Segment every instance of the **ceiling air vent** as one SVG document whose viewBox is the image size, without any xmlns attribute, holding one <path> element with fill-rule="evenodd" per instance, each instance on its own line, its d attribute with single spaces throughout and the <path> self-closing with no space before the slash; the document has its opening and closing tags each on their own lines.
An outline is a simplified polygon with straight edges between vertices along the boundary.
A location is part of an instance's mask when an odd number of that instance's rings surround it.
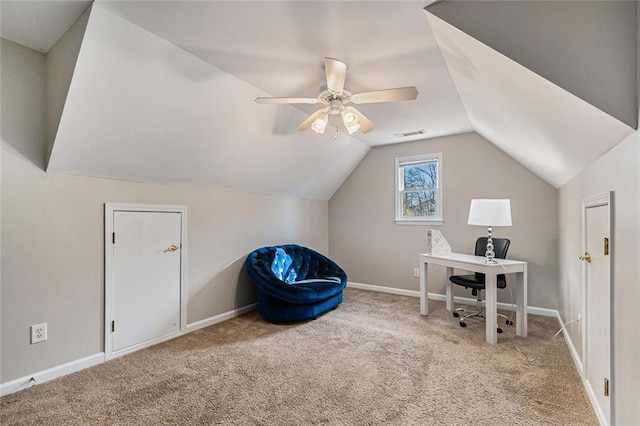
<svg viewBox="0 0 640 426">
<path fill-rule="evenodd" d="M 419 130 L 403 133 L 399 133 L 395 134 L 396 137 L 401 138 L 409 137 L 426 134 L 426 132 L 423 128 Z"/>
</svg>

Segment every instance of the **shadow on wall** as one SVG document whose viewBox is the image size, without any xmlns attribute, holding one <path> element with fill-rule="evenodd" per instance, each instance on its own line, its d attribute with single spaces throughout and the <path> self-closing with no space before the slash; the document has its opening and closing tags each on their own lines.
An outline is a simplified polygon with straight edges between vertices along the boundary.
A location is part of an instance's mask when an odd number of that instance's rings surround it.
<svg viewBox="0 0 640 426">
<path fill-rule="evenodd" d="M 2 138 L 2 144 L 4 148 L 41 170 L 46 172 L 46 165 L 47 159 L 45 143 L 36 141 L 30 144 L 24 143 L 18 137 L 14 137 L 14 135 L 10 134 L 10 130 L 5 131 L 3 123 Z M 2 123 L 7 122 L 3 116 Z"/>
<path fill-rule="evenodd" d="M 46 169 L 47 149 L 46 126 L 45 116 L 46 112 L 45 91 L 45 56 L 41 53 L 2 39 L 1 49 L 2 72 L 0 76 L 0 84 L 2 88 L 2 96 L 0 101 L 1 119 L 2 123 L 1 132 L 2 147 L 19 156 L 42 170 Z"/>
<path fill-rule="evenodd" d="M 244 269 L 245 254 L 225 266 L 204 284 L 200 286 L 196 293 L 189 295 L 188 306 L 188 324 L 211 318 L 218 315 L 224 314 L 257 302 L 257 297 L 255 288 Z"/>
<path fill-rule="evenodd" d="M 42 171 L 46 171 L 47 153 L 47 145 L 45 136 L 41 131 L 42 126 L 36 124 L 29 127 L 24 116 L 19 116 L 21 113 L 20 108 L 12 108 L 5 103 L 5 96 L 3 92 L 3 100 L 1 104 L 2 114 L 1 120 L 2 122 L 1 139 L 3 148 L 33 165 Z M 6 85 L 3 77 L 2 86 L 4 91 Z"/>
<path fill-rule="evenodd" d="M 235 307 L 242 307 L 252 303 L 257 303 L 257 294 L 256 289 L 244 267 L 246 256 L 244 256 L 233 264 L 240 263 L 239 268 L 240 268 L 236 283 L 236 288 Z"/>
</svg>

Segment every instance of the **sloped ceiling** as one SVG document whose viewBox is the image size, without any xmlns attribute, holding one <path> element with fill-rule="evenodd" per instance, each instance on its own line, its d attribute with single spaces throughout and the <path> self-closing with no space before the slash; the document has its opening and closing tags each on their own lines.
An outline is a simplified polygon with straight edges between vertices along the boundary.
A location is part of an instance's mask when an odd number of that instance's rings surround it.
<svg viewBox="0 0 640 426">
<path fill-rule="evenodd" d="M 637 129 L 638 117 L 637 77 L 638 73 L 638 1 L 532 1 L 458 0 L 438 2 L 428 6 L 426 10 L 488 46 L 632 127 Z"/>
<path fill-rule="evenodd" d="M 51 171 L 138 181 L 149 181 L 328 199 L 368 150 L 368 146 L 343 134 L 335 140 L 329 135 L 322 139 L 306 133 L 289 138 L 290 129 L 277 127 L 279 119 L 296 122 L 304 120 L 305 114 L 295 109 L 262 109 L 252 99 L 265 93 L 156 36 L 94 5 L 85 34 L 48 167 Z"/>
<path fill-rule="evenodd" d="M 557 188 L 633 131 L 630 127 L 423 10 L 431 1 L 382 2 L 378 1 L 162 1 L 96 1 L 93 6 L 62 113 L 47 171 L 130 180 L 224 188 L 243 191 L 329 199 L 372 146 L 415 140 L 394 135 L 424 128 L 427 138 L 476 131 Z M 362 105 L 360 110 L 377 124 L 374 131 L 366 135 L 296 133 L 293 129 L 314 110 L 313 106 L 257 105 L 252 100 L 258 96 L 314 96 L 324 83 L 323 56 L 337 57 L 348 64 L 346 86 L 352 93 L 414 84 L 420 92 L 417 101 Z"/>
<path fill-rule="evenodd" d="M 498 147 L 555 187 L 561 187 L 584 168 L 633 132 L 630 127 L 508 58 L 429 13 L 429 21 L 435 33 L 452 76 L 475 130 Z"/>
<path fill-rule="evenodd" d="M 423 3 L 372 3 L 376 12 L 367 11 L 363 3 L 283 2 L 106 2 L 93 5 L 47 171 L 133 180 L 216 187 L 255 192 L 328 199 L 373 145 L 409 141 L 410 137 L 399 138 L 394 134 L 426 129 L 428 137 L 473 131 L 422 11 Z M 421 93 L 416 101 L 365 105 L 360 108 L 377 126 L 368 135 L 327 132 L 323 135 L 293 130 L 316 108 L 254 104 L 255 96 L 314 96 L 324 84 L 323 56 L 337 57 L 348 63 L 347 86 L 353 93 L 415 84 Z M 324 26 L 315 24 L 319 16 L 331 17 Z M 369 20 L 356 18 L 365 15 L 376 19 Z"/>
<path fill-rule="evenodd" d="M 394 135 L 424 129 L 429 137 L 472 131 L 422 9 L 428 2 L 411 0 L 398 2 L 360 1 L 326 1 L 182 2 L 108 1 L 100 4 L 112 12 L 158 36 L 171 42 L 225 71 L 273 96 L 295 96 L 314 97 L 324 85 L 323 57 L 328 56 L 340 59 L 348 65 L 346 86 L 352 93 L 396 87 L 415 85 L 420 93 L 416 101 L 368 105 L 359 107 L 376 125 L 374 131 L 366 135 L 358 133 L 353 136 L 370 146 L 407 141 Z M 294 106 L 307 114 L 316 111 L 316 106 Z M 291 130 L 300 123 L 280 123 Z"/>
<path fill-rule="evenodd" d="M 29 1 L 3 0 L 0 4 L 0 14 L 2 18 L 0 29 L 3 38 L 45 53 L 56 43 L 76 20 L 87 8 L 92 1 L 72 0 L 41 1 L 35 0 Z"/>
</svg>

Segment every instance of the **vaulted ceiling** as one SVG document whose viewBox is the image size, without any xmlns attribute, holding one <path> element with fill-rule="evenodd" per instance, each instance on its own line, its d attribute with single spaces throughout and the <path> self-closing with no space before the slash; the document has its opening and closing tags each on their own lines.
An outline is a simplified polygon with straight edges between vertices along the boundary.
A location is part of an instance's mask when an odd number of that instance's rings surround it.
<svg viewBox="0 0 640 426">
<path fill-rule="evenodd" d="M 574 2 L 567 8 L 560 2 L 479 2 L 369 1 L 162 1 L 97 1 L 58 42 L 59 37 L 90 3 L 2 1 L 2 37 L 48 53 L 48 75 L 62 82 L 50 97 L 51 152 L 47 171 L 121 179 L 224 188 L 243 191 L 328 199 L 373 146 L 476 131 L 552 185 L 560 187 L 586 166 L 634 131 L 637 126 L 637 2 Z M 335 57 L 348 64 L 346 87 L 353 92 L 414 85 L 420 93 L 415 101 L 362 105 L 358 108 L 377 125 L 370 134 L 294 132 L 295 127 L 317 108 L 307 105 L 257 105 L 252 101 L 258 96 L 314 97 L 324 84 L 322 57 Z M 400 136 L 418 130 L 427 132 L 417 136 Z"/>
</svg>

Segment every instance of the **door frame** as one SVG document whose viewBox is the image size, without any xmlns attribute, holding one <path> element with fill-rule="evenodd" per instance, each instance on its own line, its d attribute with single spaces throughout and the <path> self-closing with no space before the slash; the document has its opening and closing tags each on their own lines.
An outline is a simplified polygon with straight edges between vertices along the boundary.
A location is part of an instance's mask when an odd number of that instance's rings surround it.
<svg viewBox="0 0 640 426">
<path fill-rule="evenodd" d="M 613 237 L 614 225 L 613 217 L 614 211 L 613 207 L 614 191 L 604 193 L 584 198 L 582 202 L 582 249 L 581 254 L 587 252 L 587 209 L 597 207 L 606 206 L 608 214 L 609 253 L 608 257 L 609 265 L 609 373 L 609 424 L 615 424 L 614 403 L 616 382 L 614 368 L 614 350 L 613 289 L 615 242 Z M 587 371 L 588 367 L 587 350 L 587 327 L 588 315 L 587 308 L 588 286 L 588 269 L 586 262 L 582 262 L 582 287 L 583 291 L 582 306 L 582 320 L 580 326 L 582 337 L 582 362 L 583 366 L 582 377 L 589 397 L 601 424 L 608 424 L 601 411 L 591 387 L 587 386 Z"/>
<path fill-rule="evenodd" d="M 187 249 L 187 206 L 175 205 L 157 205 L 114 203 L 105 203 L 104 208 L 105 219 L 104 238 L 104 253 L 105 257 L 104 272 L 105 283 L 104 300 L 104 351 L 106 360 L 132 352 L 176 337 L 185 333 L 187 317 L 186 312 L 186 287 L 187 273 L 186 269 Z M 112 320 L 111 313 L 112 282 L 113 254 L 112 234 L 114 230 L 114 215 L 115 211 L 142 212 L 181 213 L 180 283 L 180 326 L 178 332 L 149 341 L 139 345 L 134 345 L 130 350 L 121 350 L 117 353 L 113 353 L 110 324 Z"/>
</svg>

